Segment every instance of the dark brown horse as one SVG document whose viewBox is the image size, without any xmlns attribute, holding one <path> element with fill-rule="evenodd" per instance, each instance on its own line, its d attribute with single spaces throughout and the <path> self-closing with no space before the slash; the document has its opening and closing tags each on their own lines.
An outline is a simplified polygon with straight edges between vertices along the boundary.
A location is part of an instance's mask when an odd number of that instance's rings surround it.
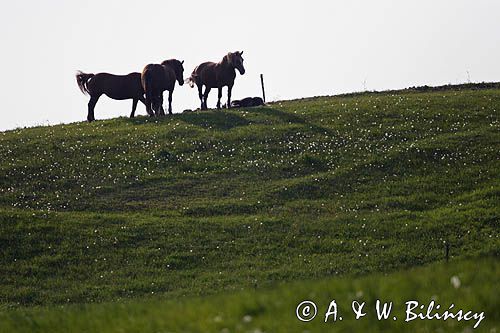
<svg viewBox="0 0 500 333">
<path fill-rule="evenodd" d="M 145 104 L 144 93 L 141 83 L 141 74 L 136 72 L 125 75 L 115 75 L 107 73 L 97 73 L 99 74 L 84 73 L 79 71 L 76 75 L 77 84 L 82 93 L 90 95 L 90 100 L 88 103 L 88 113 L 87 120 L 90 122 L 95 120 L 94 113 L 95 106 L 100 96 L 104 94 L 113 99 L 118 100 L 133 99 L 132 110 L 130 117 L 134 117 L 138 101 L 140 101 Z"/>
<path fill-rule="evenodd" d="M 242 76 L 245 72 L 242 55 L 244 51 L 229 53 L 218 63 L 208 62 L 203 63 L 196 67 L 187 81 L 192 88 L 197 85 L 199 96 L 201 103 L 201 109 L 207 109 L 207 100 L 209 93 L 212 88 L 218 88 L 218 97 L 217 108 L 220 109 L 221 105 L 220 100 L 222 96 L 222 88 L 227 85 L 228 89 L 228 98 L 227 105 L 231 107 L 231 93 L 236 75 L 235 69 L 239 69 L 238 70 Z M 202 88 L 205 84 L 205 91 L 202 95 Z"/>
<path fill-rule="evenodd" d="M 176 79 L 181 87 L 184 83 L 183 73 L 184 71 L 183 65 L 184 61 L 180 61 L 175 59 L 171 59 L 162 62 L 161 64 L 148 64 L 144 69 L 141 76 L 142 86 L 145 92 L 146 97 L 145 102 L 148 113 L 155 111 L 156 115 L 164 115 L 165 113 L 163 109 L 163 92 L 167 89 L 169 92 L 168 100 L 169 104 L 168 108 L 169 114 L 172 114 L 172 96 L 174 89 Z"/>
</svg>

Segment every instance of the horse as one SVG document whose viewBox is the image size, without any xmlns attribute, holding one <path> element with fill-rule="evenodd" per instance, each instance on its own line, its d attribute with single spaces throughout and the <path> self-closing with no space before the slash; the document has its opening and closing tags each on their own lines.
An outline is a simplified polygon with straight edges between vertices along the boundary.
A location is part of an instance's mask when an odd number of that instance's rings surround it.
<svg viewBox="0 0 500 333">
<path fill-rule="evenodd" d="M 231 107 L 231 93 L 236 75 L 235 69 L 237 69 L 242 76 L 246 72 L 243 63 L 242 52 L 235 51 L 237 52 L 228 53 L 219 63 L 207 62 L 201 64 L 195 68 L 191 75 L 187 80 L 187 81 L 192 89 L 196 83 L 198 90 L 199 98 L 201 102 L 201 110 L 207 110 L 207 100 L 209 93 L 212 88 L 218 88 L 218 96 L 217 109 L 221 108 L 220 100 L 222 96 L 222 88 L 227 85 L 228 89 L 228 97 L 227 106 Z M 202 88 L 205 84 L 205 91 L 202 95 Z"/>
<path fill-rule="evenodd" d="M 253 107 L 266 105 L 265 104 L 262 98 L 258 97 L 247 97 L 240 100 L 235 100 L 231 102 L 231 108 L 232 108 Z"/>
<path fill-rule="evenodd" d="M 117 75 L 106 73 L 101 73 L 95 74 L 78 71 L 76 75 L 76 80 L 79 88 L 83 94 L 90 96 L 90 100 L 88 103 L 88 113 L 87 120 L 90 122 L 95 120 L 94 113 L 95 106 L 100 96 L 104 94 L 110 98 L 117 100 L 133 99 L 131 116 L 129 117 L 134 118 L 138 100 L 145 104 L 144 93 L 141 82 L 141 74 L 136 72 L 125 75 Z"/>
<path fill-rule="evenodd" d="M 169 95 L 168 100 L 169 104 L 168 109 L 169 114 L 172 114 L 172 96 L 174 89 L 176 80 L 181 87 L 184 83 L 183 73 L 184 71 L 183 65 L 184 61 L 180 61 L 175 59 L 164 60 L 161 64 L 150 64 L 146 65 L 141 74 L 141 83 L 146 96 L 145 103 L 148 113 L 155 111 L 156 115 L 165 115 L 163 107 L 163 92 L 168 89 Z"/>
</svg>

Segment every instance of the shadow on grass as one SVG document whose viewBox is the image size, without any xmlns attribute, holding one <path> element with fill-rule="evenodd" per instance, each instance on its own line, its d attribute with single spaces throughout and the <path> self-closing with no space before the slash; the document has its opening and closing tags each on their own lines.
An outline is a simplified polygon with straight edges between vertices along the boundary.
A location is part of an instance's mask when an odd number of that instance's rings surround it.
<svg viewBox="0 0 500 333">
<path fill-rule="evenodd" d="M 255 107 L 253 108 L 243 108 L 237 110 L 242 110 L 248 113 L 262 115 L 277 118 L 286 123 L 299 124 L 304 124 L 307 122 L 303 118 L 295 114 L 283 111 L 268 107 Z"/>
<path fill-rule="evenodd" d="M 198 112 L 195 112 L 183 114 L 177 116 L 182 120 L 193 125 L 209 129 L 224 130 L 229 130 L 236 127 L 245 126 L 249 125 L 251 121 L 249 121 L 243 117 L 233 113 L 229 113 L 224 111 L 202 111 Z"/>
<path fill-rule="evenodd" d="M 135 125 L 141 125 L 149 123 L 153 123 L 158 124 L 167 123 L 174 120 L 181 120 L 192 125 L 208 129 L 220 130 L 225 131 L 233 128 L 251 125 L 256 120 L 248 119 L 243 116 L 238 115 L 238 112 L 244 112 L 255 117 L 261 117 L 261 124 L 266 119 L 275 119 L 284 124 L 296 124 L 308 126 L 312 131 L 323 134 L 335 135 L 330 129 L 307 122 L 304 118 L 298 115 L 273 108 L 265 106 L 264 107 L 242 108 L 200 111 L 170 115 L 159 117 L 151 118 L 147 116 L 141 116 L 134 118 L 123 118 L 123 121 L 131 123 Z"/>
</svg>

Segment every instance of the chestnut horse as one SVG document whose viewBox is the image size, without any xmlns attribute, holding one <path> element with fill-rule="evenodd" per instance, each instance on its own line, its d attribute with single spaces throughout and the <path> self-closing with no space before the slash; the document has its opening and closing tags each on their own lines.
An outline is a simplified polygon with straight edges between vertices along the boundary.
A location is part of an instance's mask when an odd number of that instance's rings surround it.
<svg viewBox="0 0 500 333">
<path fill-rule="evenodd" d="M 239 69 L 238 70 L 242 76 L 245 72 L 242 55 L 243 51 L 239 52 L 228 53 L 219 63 L 209 62 L 203 63 L 196 67 L 187 81 L 191 87 L 197 86 L 202 110 L 207 109 L 207 100 L 209 93 L 212 88 L 218 88 L 218 96 L 217 109 L 220 109 L 221 105 L 220 100 L 222 96 L 222 88 L 227 85 L 228 89 L 228 97 L 227 106 L 231 107 L 231 93 L 236 75 L 235 69 Z M 202 95 L 202 88 L 205 84 L 205 91 Z"/>
<path fill-rule="evenodd" d="M 161 64 L 150 64 L 146 65 L 142 73 L 141 78 L 142 86 L 146 94 L 145 102 L 148 113 L 155 111 L 156 115 L 164 115 L 165 113 L 163 107 L 163 92 L 166 90 L 170 91 L 168 99 L 169 104 L 168 108 L 169 114 L 172 114 L 172 96 L 174 89 L 176 80 L 181 87 L 184 83 L 183 73 L 184 71 L 183 65 L 184 61 L 180 61 L 175 59 L 171 59 L 162 62 Z"/>
<path fill-rule="evenodd" d="M 97 73 L 99 74 L 85 73 L 79 71 L 76 75 L 77 84 L 83 94 L 90 95 L 90 100 L 88 103 L 88 113 L 87 120 L 90 122 L 95 120 L 94 113 L 95 106 L 100 96 L 104 94 L 113 99 L 118 100 L 133 99 L 132 110 L 130 117 L 134 117 L 138 101 L 140 101 L 145 104 L 144 93 L 141 83 L 141 74 L 136 72 L 125 75 L 117 75 L 106 73 Z"/>
</svg>

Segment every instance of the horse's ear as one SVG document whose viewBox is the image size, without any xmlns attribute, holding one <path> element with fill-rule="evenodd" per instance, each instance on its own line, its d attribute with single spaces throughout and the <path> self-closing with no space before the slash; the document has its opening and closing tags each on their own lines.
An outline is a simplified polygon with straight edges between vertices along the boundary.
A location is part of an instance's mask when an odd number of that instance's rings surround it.
<svg viewBox="0 0 500 333">
<path fill-rule="evenodd" d="M 241 51 L 239 52 L 240 56 L 243 54 L 243 51 Z"/>
<path fill-rule="evenodd" d="M 181 64 L 184 64 L 184 60 L 183 61 L 182 59 Z"/>
</svg>

